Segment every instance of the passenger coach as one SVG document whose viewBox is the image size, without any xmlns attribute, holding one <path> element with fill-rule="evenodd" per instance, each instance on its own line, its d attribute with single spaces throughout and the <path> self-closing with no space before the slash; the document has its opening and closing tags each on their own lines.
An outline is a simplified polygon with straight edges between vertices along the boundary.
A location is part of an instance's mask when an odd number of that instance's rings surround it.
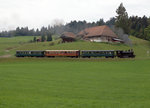
<svg viewBox="0 0 150 108">
<path fill-rule="evenodd" d="M 44 53 L 46 51 L 16 51 L 16 57 L 44 57 L 45 56 Z"/>
<path fill-rule="evenodd" d="M 83 58 L 88 57 L 88 58 L 93 57 L 100 57 L 113 58 L 115 57 L 115 51 L 113 50 L 83 50 L 82 49 L 81 54 Z"/>
<path fill-rule="evenodd" d="M 76 57 L 76 58 L 80 56 L 80 51 L 78 50 L 46 50 L 45 52 L 45 56 L 48 57 Z"/>
</svg>

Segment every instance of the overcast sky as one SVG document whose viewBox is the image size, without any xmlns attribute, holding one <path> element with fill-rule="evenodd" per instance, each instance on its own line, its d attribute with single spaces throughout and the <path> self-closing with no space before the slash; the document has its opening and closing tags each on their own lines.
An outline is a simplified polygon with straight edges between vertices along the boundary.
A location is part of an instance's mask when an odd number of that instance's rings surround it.
<svg viewBox="0 0 150 108">
<path fill-rule="evenodd" d="M 65 22 L 63 23 L 69 22 L 72 20 L 85 20 L 89 22 L 96 21 L 102 18 L 106 21 L 107 20 L 111 17 L 117 16 L 115 11 L 122 1 L 124 5 L 129 15 L 129 16 L 136 15 L 141 16 L 145 15 L 149 17 L 150 15 L 150 4 L 149 0 L 0 0 L 0 30 L 8 30 L 16 28 L 17 26 L 21 26 L 26 27 L 24 26 L 29 26 L 29 28 L 39 28 L 42 26 L 46 26 L 50 24 L 52 25 L 54 22 L 58 21 Z"/>
</svg>

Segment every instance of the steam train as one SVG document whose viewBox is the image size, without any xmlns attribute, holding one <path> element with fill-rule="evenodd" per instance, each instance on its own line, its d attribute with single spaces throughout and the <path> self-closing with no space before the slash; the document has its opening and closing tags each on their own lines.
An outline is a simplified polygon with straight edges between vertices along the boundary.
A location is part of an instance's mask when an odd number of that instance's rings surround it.
<svg viewBox="0 0 150 108">
<path fill-rule="evenodd" d="M 133 58 L 135 57 L 134 52 L 132 49 L 130 50 L 125 51 L 121 50 L 51 50 L 35 51 L 16 51 L 16 52 L 15 56 L 18 57 L 52 57 L 50 58 L 59 57 L 64 57 L 79 58 L 79 57 L 82 58 L 100 57 L 111 58 L 116 58 L 114 57 L 123 58 Z"/>
</svg>

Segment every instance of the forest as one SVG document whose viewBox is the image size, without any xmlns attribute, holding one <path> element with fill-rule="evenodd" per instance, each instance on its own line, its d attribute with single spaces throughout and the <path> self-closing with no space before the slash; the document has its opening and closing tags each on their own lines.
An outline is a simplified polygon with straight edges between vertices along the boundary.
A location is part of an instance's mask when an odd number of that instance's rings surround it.
<svg viewBox="0 0 150 108">
<path fill-rule="evenodd" d="M 115 27 L 123 29 L 124 33 L 130 35 L 143 39 L 148 40 L 150 40 L 150 17 L 148 17 L 144 15 L 143 17 L 135 16 L 128 16 L 128 14 L 124 6 L 123 7 L 123 3 L 122 2 L 116 10 L 116 12 L 117 16 L 113 17 L 111 17 L 108 21 L 104 21 L 104 19 L 102 18 L 95 22 L 88 22 L 84 20 L 85 21 L 77 21 L 75 20 L 65 24 L 58 24 L 51 26 L 52 25 L 48 25 L 48 27 L 44 27 L 44 26 L 39 29 L 40 28 L 34 29 L 30 29 L 27 27 L 17 27 L 15 30 L 5 31 L 0 32 L 0 37 L 6 37 L 23 36 L 40 36 L 49 34 L 53 34 L 60 35 L 64 32 L 66 31 L 68 32 L 72 32 L 76 34 L 82 30 L 89 27 L 99 26 L 103 25 L 107 25 L 111 28 L 115 26 Z"/>
</svg>

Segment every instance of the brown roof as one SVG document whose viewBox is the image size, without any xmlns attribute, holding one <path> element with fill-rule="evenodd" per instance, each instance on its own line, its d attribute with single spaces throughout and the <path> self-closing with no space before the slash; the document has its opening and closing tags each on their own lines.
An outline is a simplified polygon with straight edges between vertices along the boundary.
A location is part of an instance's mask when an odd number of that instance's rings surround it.
<svg viewBox="0 0 150 108">
<path fill-rule="evenodd" d="M 118 37 L 108 26 L 104 25 L 105 26 L 99 26 L 88 28 L 84 30 L 83 30 L 80 32 L 79 32 L 78 36 L 82 36 L 84 38 L 96 36 L 108 36 L 117 38 Z"/>
<path fill-rule="evenodd" d="M 76 35 L 74 33 L 70 32 L 65 32 L 60 36 L 63 37 L 68 38 L 66 37 L 71 38 L 76 38 Z"/>
</svg>

